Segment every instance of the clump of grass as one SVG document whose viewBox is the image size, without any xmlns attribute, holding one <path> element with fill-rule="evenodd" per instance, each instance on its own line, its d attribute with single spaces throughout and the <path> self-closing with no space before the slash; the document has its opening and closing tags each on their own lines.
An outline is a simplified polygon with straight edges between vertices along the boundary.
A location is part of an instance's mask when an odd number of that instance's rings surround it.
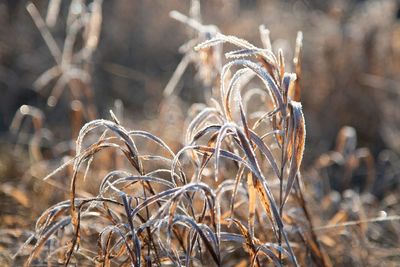
<svg viewBox="0 0 400 267">
<path fill-rule="evenodd" d="M 26 7 L 34 22 L 41 34 L 56 64 L 56 65 L 45 71 L 33 84 L 35 90 L 42 93 L 45 88 L 54 81 L 54 85 L 47 99 L 48 106 L 53 107 L 57 104 L 66 86 L 70 89 L 71 103 L 73 100 L 86 101 L 86 115 L 90 120 L 96 117 L 97 111 L 93 101 L 94 94 L 91 84 L 91 63 L 93 55 L 97 48 L 101 29 L 102 19 L 102 0 L 95 0 L 91 1 L 91 8 L 81 1 L 72 1 L 66 19 L 66 36 L 61 49 L 51 33 L 50 28 L 54 26 L 59 16 L 61 1 L 55 0 L 50 0 L 48 6 L 46 20 L 43 19 L 36 7 L 33 3 L 29 1 Z"/>
<path fill-rule="evenodd" d="M 340 132 L 335 150 L 322 155 L 305 176 L 305 185 L 299 171 L 304 151 L 305 123 L 300 101 L 302 33 L 298 33 L 293 68 L 288 67 L 282 52 L 273 53 L 268 30 L 263 26 L 259 27 L 262 49 L 237 37 L 223 35 L 215 25 L 202 25 L 199 10 L 199 1 L 192 1 L 190 17 L 173 11 L 171 16 L 189 27 L 194 35 L 180 50 L 185 55 L 164 91 L 165 99 L 157 122 L 150 123 L 158 126 L 157 136 L 149 132 L 127 129 L 121 110 L 122 105 L 116 102 L 116 117 L 112 111 L 110 120 L 93 120 L 81 128 L 83 120 L 96 117 L 90 111 L 90 99 L 74 93 L 78 87 L 90 87 L 90 79 L 79 79 L 90 76 L 90 58 L 97 45 L 101 1 L 93 1 L 95 8 L 85 9 L 78 15 L 71 13 L 67 16 L 67 36 L 62 53 L 53 40 L 49 30 L 57 19 L 61 1 L 49 1 L 48 15 L 45 22 L 30 2 L 28 8 L 57 62 L 56 66 L 44 74 L 35 84 L 40 91 L 54 80 L 56 85 L 48 100 L 52 106 L 66 84 L 72 91 L 71 112 L 72 139 L 76 139 L 76 148 L 68 144 L 63 146 L 63 152 L 57 147 L 52 149 L 52 155 L 66 154 L 63 165 L 48 176 L 44 181 L 65 193 L 66 200 L 47 209 L 37 220 L 35 231 L 18 253 L 26 260 L 25 265 L 45 264 L 58 265 L 205 266 L 263 266 L 267 265 L 322 266 L 359 266 L 385 264 L 395 267 L 398 260 L 399 221 L 396 190 L 385 188 L 396 184 L 398 156 L 388 151 L 379 156 L 376 167 L 371 152 L 366 148 L 357 149 L 355 129 L 346 127 Z M 17 113 L 10 129 L 22 136 L 21 125 L 24 117 L 31 117 L 34 128 L 29 146 L 31 158 L 29 177 L 42 177 L 43 170 L 49 170 L 50 163 L 42 151 L 42 141 L 48 137 L 45 126 L 45 113 L 34 107 L 25 105 Z M 204 89 L 205 104 L 195 104 L 189 109 L 184 129 L 182 115 L 172 111 L 185 110 L 184 103 L 178 99 L 179 81 L 187 66 L 193 62 Z M 0 190 L 28 209 L 34 207 L 25 191 L 5 183 Z M 15 238 L 24 239 L 25 231 L 8 229 L 1 232 L 2 245 L 11 247 Z M 12 265 L 11 252 L 0 248 L 0 258 Z M 383 174 L 379 174 L 380 164 L 390 164 Z M 84 40 L 73 45 L 75 38 Z M 383 199 L 379 202 L 371 192 Z M 72 177 L 69 189 L 64 184 L 68 182 Z M 287 73 L 287 69 L 293 69 L 295 73 Z M 88 36 L 97 37 L 89 42 Z M 42 204 L 51 202 L 41 199 Z M 82 4 L 80 0 L 71 3 Z M 360 185 L 358 193 L 355 185 Z"/>
<path fill-rule="evenodd" d="M 310 215 L 303 195 L 300 171 L 305 142 L 305 122 L 300 102 L 300 89 L 299 84 L 302 35 L 298 33 L 295 63 L 296 73 L 285 73 L 285 61 L 282 51 L 276 55 L 272 52 L 267 30 L 260 28 L 265 48 L 259 48 L 244 40 L 217 32 L 210 38 L 195 47 L 196 51 L 210 51 L 212 47 L 226 43 L 237 48 L 225 54 L 227 61 L 220 71 L 211 77 L 220 77 L 216 88 L 218 99 L 214 99 L 196 115 L 186 129 L 184 148 L 176 152 L 158 137 L 146 131 L 129 130 L 122 126 L 117 117 L 111 112 L 112 120 L 93 120 L 82 127 L 76 141 L 76 156 L 47 177 L 49 179 L 69 164 L 73 165 L 69 199 L 50 207 L 38 218 L 33 236 L 26 242 L 34 244 L 25 266 L 38 262 L 70 264 L 92 263 L 106 266 L 115 265 L 186 265 L 230 265 L 241 259 L 246 265 L 259 266 L 269 263 L 278 266 L 286 264 L 299 266 L 299 260 L 311 259 L 316 265 L 325 266 L 329 265 L 314 233 Z M 103 177 L 96 196 L 90 197 L 80 196 L 77 190 L 78 181 L 91 175 L 91 167 L 98 155 L 109 149 L 118 151 L 112 155 L 123 158 L 122 168 L 112 170 Z M 150 142 L 161 148 L 157 153 L 148 153 L 145 148 Z M 245 85 L 252 79 L 260 87 L 248 89 Z M 296 219 L 299 207 L 304 220 Z M 166 91 L 167 96 L 174 92 L 171 85 Z"/>
</svg>

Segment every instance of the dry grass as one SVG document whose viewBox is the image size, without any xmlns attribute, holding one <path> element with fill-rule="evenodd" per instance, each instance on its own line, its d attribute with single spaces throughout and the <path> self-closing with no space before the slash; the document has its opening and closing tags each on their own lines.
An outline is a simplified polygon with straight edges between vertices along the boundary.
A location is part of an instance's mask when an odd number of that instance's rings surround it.
<svg viewBox="0 0 400 267">
<path fill-rule="evenodd" d="M 33 137 L 29 140 L 29 170 L 26 176 L 40 178 L 47 174 L 41 189 L 52 187 L 63 190 L 66 199 L 48 208 L 37 218 L 34 230 L 14 256 L 4 253 L 4 264 L 45 265 L 149 266 L 375 266 L 383 262 L 387 266 L 394 266 L 398 263 L 400 232 L 396 190 L 378 188 L 377 171 L 379 165 L 368 148 L 358 148 L 355 128 L 345 127 L 339 133 L 335 150 L 321 155 L 303 176 L 300 171 L 305 150 L 306 122 L 301 106 L 302 56 L 303 35 L 299 31 L 293 51 L 293 65 L 286 60 L 283 51 L 273 52 L 268 30 L 262 25 L 259 30 L 262 49 L 238 37 L 222 34 L 215 25 L 202 25 L 199 1 L 191 1 L 190 17 L 173 10 L 170 16 L 188 26 L 192 38 L 180 48 L 183 58 L 165 89 L 162 106 L 168 111 L 171 105 L 178 104 L 177 109 L 185 109 L 179 99 L 179 81 L 190 64 L 194 64 L 204 90 L 205 103 L 192 105 L 186 118 L 176 117 L 174 113 L 165 112 L 159 116 L 160 136 L 141 130 L 130 130 L 125 124 L 121 103 L 117 101 L 109 120 L 99 119 L 93 101 L 91 58 L 98 45 L 101 23 L 101 1 L 94 0 L 91 7 L 78 15 L 71 11 L 79 1 L 73 1 L 67 17 L 67 32 L 63 49 L 59 49 L 48 28 L 58 19 L 61 1 L 51 0 L 44 21 L 33 3 L 28 3 L 27 8 L 56 62 L 56 66 L 45 72 L 35 83 L 36 90 L 42 90 L 53 80 L 57 80 L 47 99 L 48 106 L 56 106 L 66 85 L 70 90 L 71 138 L 75 140 L 75 146 L 68 142 L 51 149 L 52 157 L 64 157 L 60 167 L 48 174 L 54 163 L 42 151 L 41 144 L 52 136 L 44 127 L 45 113 L 35 107 L 24 105 L 18 110 L 10 129 L 22 139 L 23 117 L 31 117 Z M 3 184 L 0 190 L 28 209 L 34 201 L 26 193 L 8 184 Z M 26 238 L 26 231 L 10 229 L 1 234 L 7 247 L 12 240 Z M 381 202 L 375 197 L 384 191 L 389 192 Z"/>
</svg>

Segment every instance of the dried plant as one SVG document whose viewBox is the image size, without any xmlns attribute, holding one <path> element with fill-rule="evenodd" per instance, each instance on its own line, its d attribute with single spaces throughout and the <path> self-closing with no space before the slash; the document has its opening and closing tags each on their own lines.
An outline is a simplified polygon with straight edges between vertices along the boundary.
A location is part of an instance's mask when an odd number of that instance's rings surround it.
<svg viewBox="0 0 400 267">
<path fill-rule="evenodd" d="M 71 95 L 71 101 L 76 100 L 84 101 L 86 99 L 87 105 L 86 110 L 86 116 L 90 119 L 96 118 L 97 111 L 93 102 L 94 93 L 91 87 L 91 61 L 98 44 L 102 20 L 102 0 L 94 0 L 90 5 L 81 0 L 72 0 L 66 20 L 66 36 L 63 46 L 61 50 L 50 31 L 49 27 L 54 26 L 59 14 L 61 1 L 55 0 L 50 0 L 48 8 L 45 22 L 36 7 L 32 2 L 28 2 L 26 8 L 40 32 L 47 45 L 56 64 L 55 66 L 47 70 L 35 81 L 33 85 L 37 91 L 41 91 L 56 78 L 56 81 L 47 100 L 47 104 L 52 107 L 56 105 L 66 86 L 70 87 Z M 83 43 L 77 52 L 78 41 L 81 36 Z"/>
<path fill-rule="evenodd" d="M 218 79 L 218 76 L 221 70 L 222 65 L 221 52 L 222 47 L 218 44 L 196 52 L 193 49 L 195 45 L 208 39 L 215 37 L 220 31 L 216 25 L 204 25 L 201 23 L 200 4 L 199 0 L 192 0 L 190 10 L 191 16 L 187 17 L 179 12 L 175 11 L 170 12 L 170 16 L 174 19 L 186 25 L 191 30 L 190 34 L 193 35 L 193 30 L 195 37 L 189 40 L 179 48 L 179 51 L 184 54 L 184 55 L 166 86 L 164 90 L 164 96 L 167 97 L 173 94 L 178 94 L 177 86 L 179 81 L 190 63 L 194 63 L 198 72 L 196 76 L 201 80 L 205 88 L 215 85 Z"/>
<path fill-rule="evenodd" d="M 94 120 L 82 127 L 77 139 L 69 199 L 50 208 L 38 219 L 34 237 L 36 241 L 25 264 L 30 266 L 37 258 L 51 263 L 57 254 L 65 265 L 83 260 L 104 265 L 129 263 L 136 266 L 147 265 L 191 265 L 208 264 L 221 265 L 230 264 L 230 254 L 248 252 L 248 264 L 258 266 L 269 261 L 278 266 L 285 264 L 299 265 L 298 256 L 304 257 L 302 242 L 311 248 L 310 254 L 316 265 L 327 265 L 318 242 L 309 225 L 300 225 L 293 220 L 291 209 L 300 203 L 303 213 L 308 216 L 305 201 L 301 192 L 300 167 L 304 151 L 305 137 L 305 123 L 299 99 L 298 75 L 285 72 L 285 60 L 281 52 L 276 56 L 271 50 L 264 29 L 262 37 L 267 48 L 259 48 L 242 39 L 217 33 L 209 39 L 195 47 L 197 51 L 209 50 L 214 46 L 229 43 L 239 49 L 224 54 L 228 61 L 220 71 L 219 101 L 213 100 L 213 105 L 202 109 L 191 122 L 186 132 L 186 145 L 175 154 L 161 139 L 145 131 L 129 131 L 123 127 L 115 116 L 111 113 L 113 120 Z M 127 169 L 115 169 L 103 177 L 97 197 L 78 197 L 77 192 L 77 181 L 87 177 L 97 154 L 107 148 L 117 150 L 124 157 Z M 164 149 L 157 156 L 138 149 L 137 143 L 144 139 Z M 248 89 L 239 85 L 243 77 L 259 78 L 260 89 Z M 301 32 L 298 34 L 295 64 L 296 73 L 300 75 Z M 255 97 L 263 99 L 261 107 L 255 110 L 251 103 Z M 51 177 L 71 162 L 52 172 Z M 307 233 L 298 231 L 307 226 Z M 98 137 L 93 139 L 97 131 Z"/>
<path fill-rule="evenodd" d="M 300 171 L 305 149 L 306 127 L 301 103 L 302 57 L 302 33 L 298 32 L 292 68 L 288 67 L 282 51 L 273 52 L 268 28 L 259 26 L 262 49 L 238 37 L 223 35 L 215 25 L 202 25 L 199 1 L 193 0 L 189 17 L 173 10 L 171 17 L 187 25 L 193 37 L 179 49 L 183 57 L 165 89 L 159 120 L 154 124 L 159 127 L 157 134 L 125 127 L 121 102 L 116 102 L 116 113 L 110 112 L 111 120 L 97 119 L 92 99 L 91 78 L 91 58 L 97 47 L 101 24 L 101 0 L 93 0 L 90 5 L 81 0 L 72 0 L 67 18 L 67 34 L 63 49 L 59 49 L 50 31 L 57 21 L 62 1 L 50 0 L 45 21 L 31 2 L 26 6 L 57 64 L 42 75 L 34 84 L 39 91 L 57 80 L 47 102 L 54 106 L 67 85 L 72 91 L 71 112 L 72 138 L 76 139 L 75 148 L 68 144 L 56 155 L 65 154 L 64 163 L 45 178 L 46 183 L 68 192 L 70 198 L 48 208 L 37 219 L 34 231 L 14 257 L 25 260 L 25 266 L 44 265 L 149 266 L 353 266 L 379 265 L 382 258 L 387 266 L 397 266 L 400 225 L 396 207 L 398 200 L 395 191 L 382 195 L 382 203 L 375 199 L 380 164 L 390 164 L 390 174 L 384 174 L 394 185 L 398 172 L 398 157 L 388 151 L 379 156 L 378 165 L 368 148 L 357 149 L 355 128 L 345 127 L 339 133 L 335 150 L 322 155 L 303 177 Z M 21 135 L 23 116 L 32 117 L 33 133 L 29 146 L 32 162 L 46 162 L 41 152 L 40 141 L 48 134 L 43 126 L 45 114 L 35 107 L 23 105 L 17 113 L 10 128 Z M 179 80 L 191 62 L 195 66 L 203 87 L 206 103 L 192 105 L 186 118 L 176 117 L 175 110 L 183 113 L 184 104 L 179 98 Z M 25 206 L 30 208 L 30 200 L 19 188 L 3 184 L 0 190 Z M 8 230 L 0 234 L 4 236 L 22 236 L 20 232 Z M 350 189 L 359 184 L 359 192 Z M 365 179 L 355 177 L 360 171 Z M 83 39 L 82 46 L 78 45 L 78 37 Z M 41 169 L 49 171 L 50 163 Z M 6 261 L 13 262 L 8 252 Z M 81 127 L 86 118 L 92 120 Z M 332 175 L 331 170 L 336 171 L 341 175 Z M 63 186 L 70 181 L 70 188 Z M 89 185 L 93 190 L 84 190 Z"/>
</svg>

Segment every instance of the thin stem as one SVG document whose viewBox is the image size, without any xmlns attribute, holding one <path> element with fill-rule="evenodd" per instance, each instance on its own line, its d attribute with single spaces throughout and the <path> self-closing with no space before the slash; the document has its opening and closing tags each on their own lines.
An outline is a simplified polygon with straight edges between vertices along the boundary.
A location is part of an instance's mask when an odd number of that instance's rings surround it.
<svg viewBox="0 0 400 267">
<path fill-rule="evenodd" d="M 279 176 L 280 181 L 279 202 L 279 215 L 282 219 L 283 211 L 283 204 L 282 206 L 283 198 L 283 183 L 284 173 L 286 162 L 286 148 L 285 150 L 286 144 L 286 140 L 288 137 L 288 132 L 287 134 L 288 126 L 288 121 L 285 116 L 281 119 L 284 124 L 284 128 L 285 134 L 283 135 L 284 137 L 282 143 L 281 163 L 280 178 Z M 282 233 L 280 230 L 278 233 L 278 243 L 280 247 L 282 244 Z M 282 254 L 280 250 L 279 249 L 278 255 L 280 263 L 283 264 L 282 261 Z"/>
</svg>

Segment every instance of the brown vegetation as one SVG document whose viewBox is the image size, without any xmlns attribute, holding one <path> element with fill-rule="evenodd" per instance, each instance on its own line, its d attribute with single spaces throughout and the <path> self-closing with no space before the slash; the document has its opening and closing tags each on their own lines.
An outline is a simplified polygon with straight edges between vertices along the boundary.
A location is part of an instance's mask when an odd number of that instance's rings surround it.
<svg viewBox="0 0 400 267">
<path fill-rule="evenodd" d="M 124 8 L 143 9 L 155 18 L 158 12 L 148 3 L 88 1 L 73 0 L 69 2 L 50 0 L 47 6 L 28 1 L 26 10 L 44 41 L 53 61 L 32 83 L 33 90 L 45 100 L 42 104 L 23 103 L 14 114 L 0 159 L 1 196 L 0 233 L 0 265 L 185 266 L 396 266 L 400 263 L 399 155 L 396 105 L 399 95 L 397 77 L 400 67 L 396 62 L 400 55 L 396 3 L 372 1 L 356 5 L 335 1 L 319 6 L 311 1 L 256 3 L 239 1 L 224 5 L 214 0 L 200 6 L 200 1 L 192 0 L 187 8 L 178 3 L 171 3 L 186 12 L 171 11 L 170 17 L 183 25 L 189 38 L 178 50 L 182 55 L 169 81 L 145 71 L 146 61 L 155 60 L 163 68 L 165 51 L 149 48 L 149 56 L 141 59 L 143 73 L 116 63 L 103 61 L 99 72 L 96 58 L 116 54 L 102 46 L 101 33 L 113 28 L 106 7 L 119 11 L 114 37 L 121 41 L 127 14 Z M 99 74 L 112 75 L 112 86 L 127 85 L 120 78 L 137 81 L 143 89 L 132 94 L 118 93 L 122 100 L 97 90 L 109 81 Z M 161 29 L 154 27 L 159 32 L 143 33 L 141 41 L 162 36 Z M 272 16 L 264 21 L 249 17 L 259 12 Z M 111 109 L 106 119 L 98 119 L 103 113 L 105 100 Z M 213 19 L 221 28 L 203 22 L 201 9 L 207 20 Z M 271 42 L 270 32 L 263 23 L 267 23 L 273 37 L 277 33 L 281 39 Z M 230 21 L 236 11 L 242 15 L 235 24 Z M 252 39 L 258 46 L 225 32 Z M 137 23 L 143 27 L 148 26 L 142 14 Z M 310 8 L 318 9 L 307 19 L 305 15 Z M 213 16 L 212 9 L 220 7 L 220 16 Z M 168 5 L 160 3 L 160 10 L 167 12 Z M 163 93 L 157 84 L 166 84 Z M 161 23 L 166 21 L 165 14 L 159 17 Z M 12 15 L 11 3 L 6 6 Z M 126 115 L 134 111 L 135 117 Z"/>
</svg>

